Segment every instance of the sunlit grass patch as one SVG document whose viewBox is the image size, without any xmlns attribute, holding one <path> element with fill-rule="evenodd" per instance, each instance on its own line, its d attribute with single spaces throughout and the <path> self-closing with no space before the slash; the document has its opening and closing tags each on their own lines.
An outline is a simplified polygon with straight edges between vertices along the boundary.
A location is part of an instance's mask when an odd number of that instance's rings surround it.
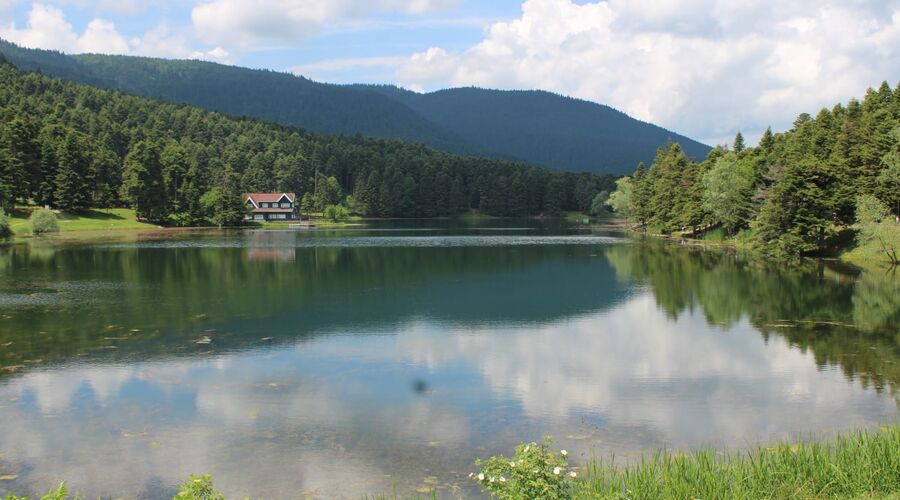
<svg viewBox="0 0 900 500">
<path fill-rule="evenodd" d="M 900 493 L 900 427 L 893 426 L 874 431 L 855 432 L 830 440 L 762 447 L 746 452 L 719 453 L 706 449 L 688 455 L 661 451 L 634 464 L 618 466 L 596 461 L 584 470 L 583 479 L 575 484 L 573 498 L 617 498 L 642 499 L 677 498 L 889 498 Z"/>
</svg>

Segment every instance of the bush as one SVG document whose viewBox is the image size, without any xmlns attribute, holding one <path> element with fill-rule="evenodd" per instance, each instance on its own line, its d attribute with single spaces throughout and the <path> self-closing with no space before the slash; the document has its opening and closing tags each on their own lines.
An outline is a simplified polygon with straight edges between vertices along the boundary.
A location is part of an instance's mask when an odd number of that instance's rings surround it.
<svg viewBox="0 0 900 500">
<path fill-rule="evenodd" d="M 10 219 L 4 210 L 0 209 L 0 238 L 10 237 L 13 233 L 13 232 L 10 226 Z"/>
<path fill-rule="evenodd" d="M 47 209 L 42 208 L 33 212 L 30 218 L 32 233 L 36 235 L 53 232 L 59 232 L 59 228 L 57 215 L 53 212 Z"/>
<path fill-rule="evenodd" d="M 867 224 L 880 223 L 891 219 L 891 212 L 887 205 L 876 197 L 870 194 L 863 194 L 856 197 L 856 222 L 863 225 Z"/>
<path fill-rule="evenodd" d="M 214 488 L 211 475 L 207 474 L 208 475 L 198 476 L 191 475 L 188 480 L 183 483 L 173 500 L 224 500 L 225 496 Z"/>
<path fill-rule="evenodd" d="M 349 213 L 346 207 L 339 205 L 328 205 L 324 210 L 323 214 L 325 218 L 333 222 L 337 222 L 345 220 L 349 217 Z"/>
<path fill-rule="evenodd" d="M 567 454 L 565 450 L 555 453 L 550 450 L 551 438 L 546 438 L 544 444 L 529 443 L 517 446 L 515 456 L 511 458 L 496 456 L 484 461 L 478 460 L 474 463 L 481 468 L 480 472 L 470 474 L 471 478 L 479 482 L 483 490 L 491 495 L 504 499 L 522 499 L 526 498 L 559 499 L 572 498 L 572 484 L 577 476 L 576 472 L 570 470 L 566 458 Z"/>
</svg>

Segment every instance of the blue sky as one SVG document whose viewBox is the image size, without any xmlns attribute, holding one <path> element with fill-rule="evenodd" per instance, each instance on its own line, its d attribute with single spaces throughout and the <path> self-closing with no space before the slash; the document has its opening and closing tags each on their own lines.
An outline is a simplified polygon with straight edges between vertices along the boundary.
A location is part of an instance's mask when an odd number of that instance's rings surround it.
<svg viewBox="0 0 900 500">
<path fill-rule="evenodd" d="M 544 89 L 605 104 L 711 144 L 728 142 L 739 129 L 753 142 L 768 125 L 783 131 L 800 112 L 816 113 L 819 108 L 862 96 L 868 87 L 900 81 L 900 0 L 761 0 L 741 3 L 727 0 L 494 0 L 485 3 L 471 0 L 184 0 L 0 0 L 0 36 L 25 46 L 54 49 L 70 53 L 93 52 L 204 59 L 230 64 L 292 72 L 318 80 L 339 83 L 393 83 L 418 91 L 469 85 L 509 89 Z"/>
</svg>

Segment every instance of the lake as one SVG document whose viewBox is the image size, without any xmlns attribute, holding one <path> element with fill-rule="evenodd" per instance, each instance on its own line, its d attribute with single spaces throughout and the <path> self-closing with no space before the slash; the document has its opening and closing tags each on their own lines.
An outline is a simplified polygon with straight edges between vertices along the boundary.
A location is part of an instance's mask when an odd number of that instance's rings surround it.
<svg viewBox="0 0 900 500">
<path fill-rule="evenodd" d="M 95 241 L 42 241 L 0 247 L 0 472 L 0 492 L 39 493 L 62 480 L 89 497 L 169 498 L 189 473 L 211 473 L 219 489 L 232 498 L 358 498 L 364 494 L 438 491 L 448 497 L 474 495 L 478 489 L 466 478 L 476 458 L 511 452 L 515 444 L 549 435 L 581 465 L 593 457 L 626 460 L 661 447 L 686 450 L 704 446 L 738 448 L 779 439 L 830 435 L 839 431 L 896 422 L 900 413 L 900 278 L 888 272 L 863 273 L 815 262 L 793 267 L 744 260 L 727 252 L 692 248 L 655 240 L 629 240 L 614 232 L 573 230 L 551 225 L 490 220 L 477 227 L 437 221 L 421 221 L 336 230 L 156 232 Z"/>
</svg>

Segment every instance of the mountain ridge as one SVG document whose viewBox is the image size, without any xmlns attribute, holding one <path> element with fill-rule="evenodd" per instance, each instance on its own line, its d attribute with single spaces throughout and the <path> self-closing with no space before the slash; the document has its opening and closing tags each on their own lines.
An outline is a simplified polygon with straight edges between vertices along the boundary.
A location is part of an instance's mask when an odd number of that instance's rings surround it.
<svg viewBox="0 0 900 500">
<path fill-rule="evenodd" d="M 204 61 L 93 54 L 69 55 L 54 51 L 24 48 L 0 39 L 0 54 L 22 70 L 34 70 L 76 82 L 196 106 L 233 115 L 257 118 L 327 134 L 354 135 L 419 142 L 434 148 L 458 154 L 528 162 L 558 170 L 621 174 L 632 171 L 638 161 L 651 162 L 657 150 L 671 140 L 681 144 L 689 156 L 701 159 L 711 150 L 708 146 L 655 125 L 644 122 L 606 105 L 539 90 L 499 90 L 468 87 L 442 90 L 421 94 L 392 85 L 351 84 L 343 85 L 316 82 L 306 77 L 269 70 L 245 68 Z"/>
</svg>

